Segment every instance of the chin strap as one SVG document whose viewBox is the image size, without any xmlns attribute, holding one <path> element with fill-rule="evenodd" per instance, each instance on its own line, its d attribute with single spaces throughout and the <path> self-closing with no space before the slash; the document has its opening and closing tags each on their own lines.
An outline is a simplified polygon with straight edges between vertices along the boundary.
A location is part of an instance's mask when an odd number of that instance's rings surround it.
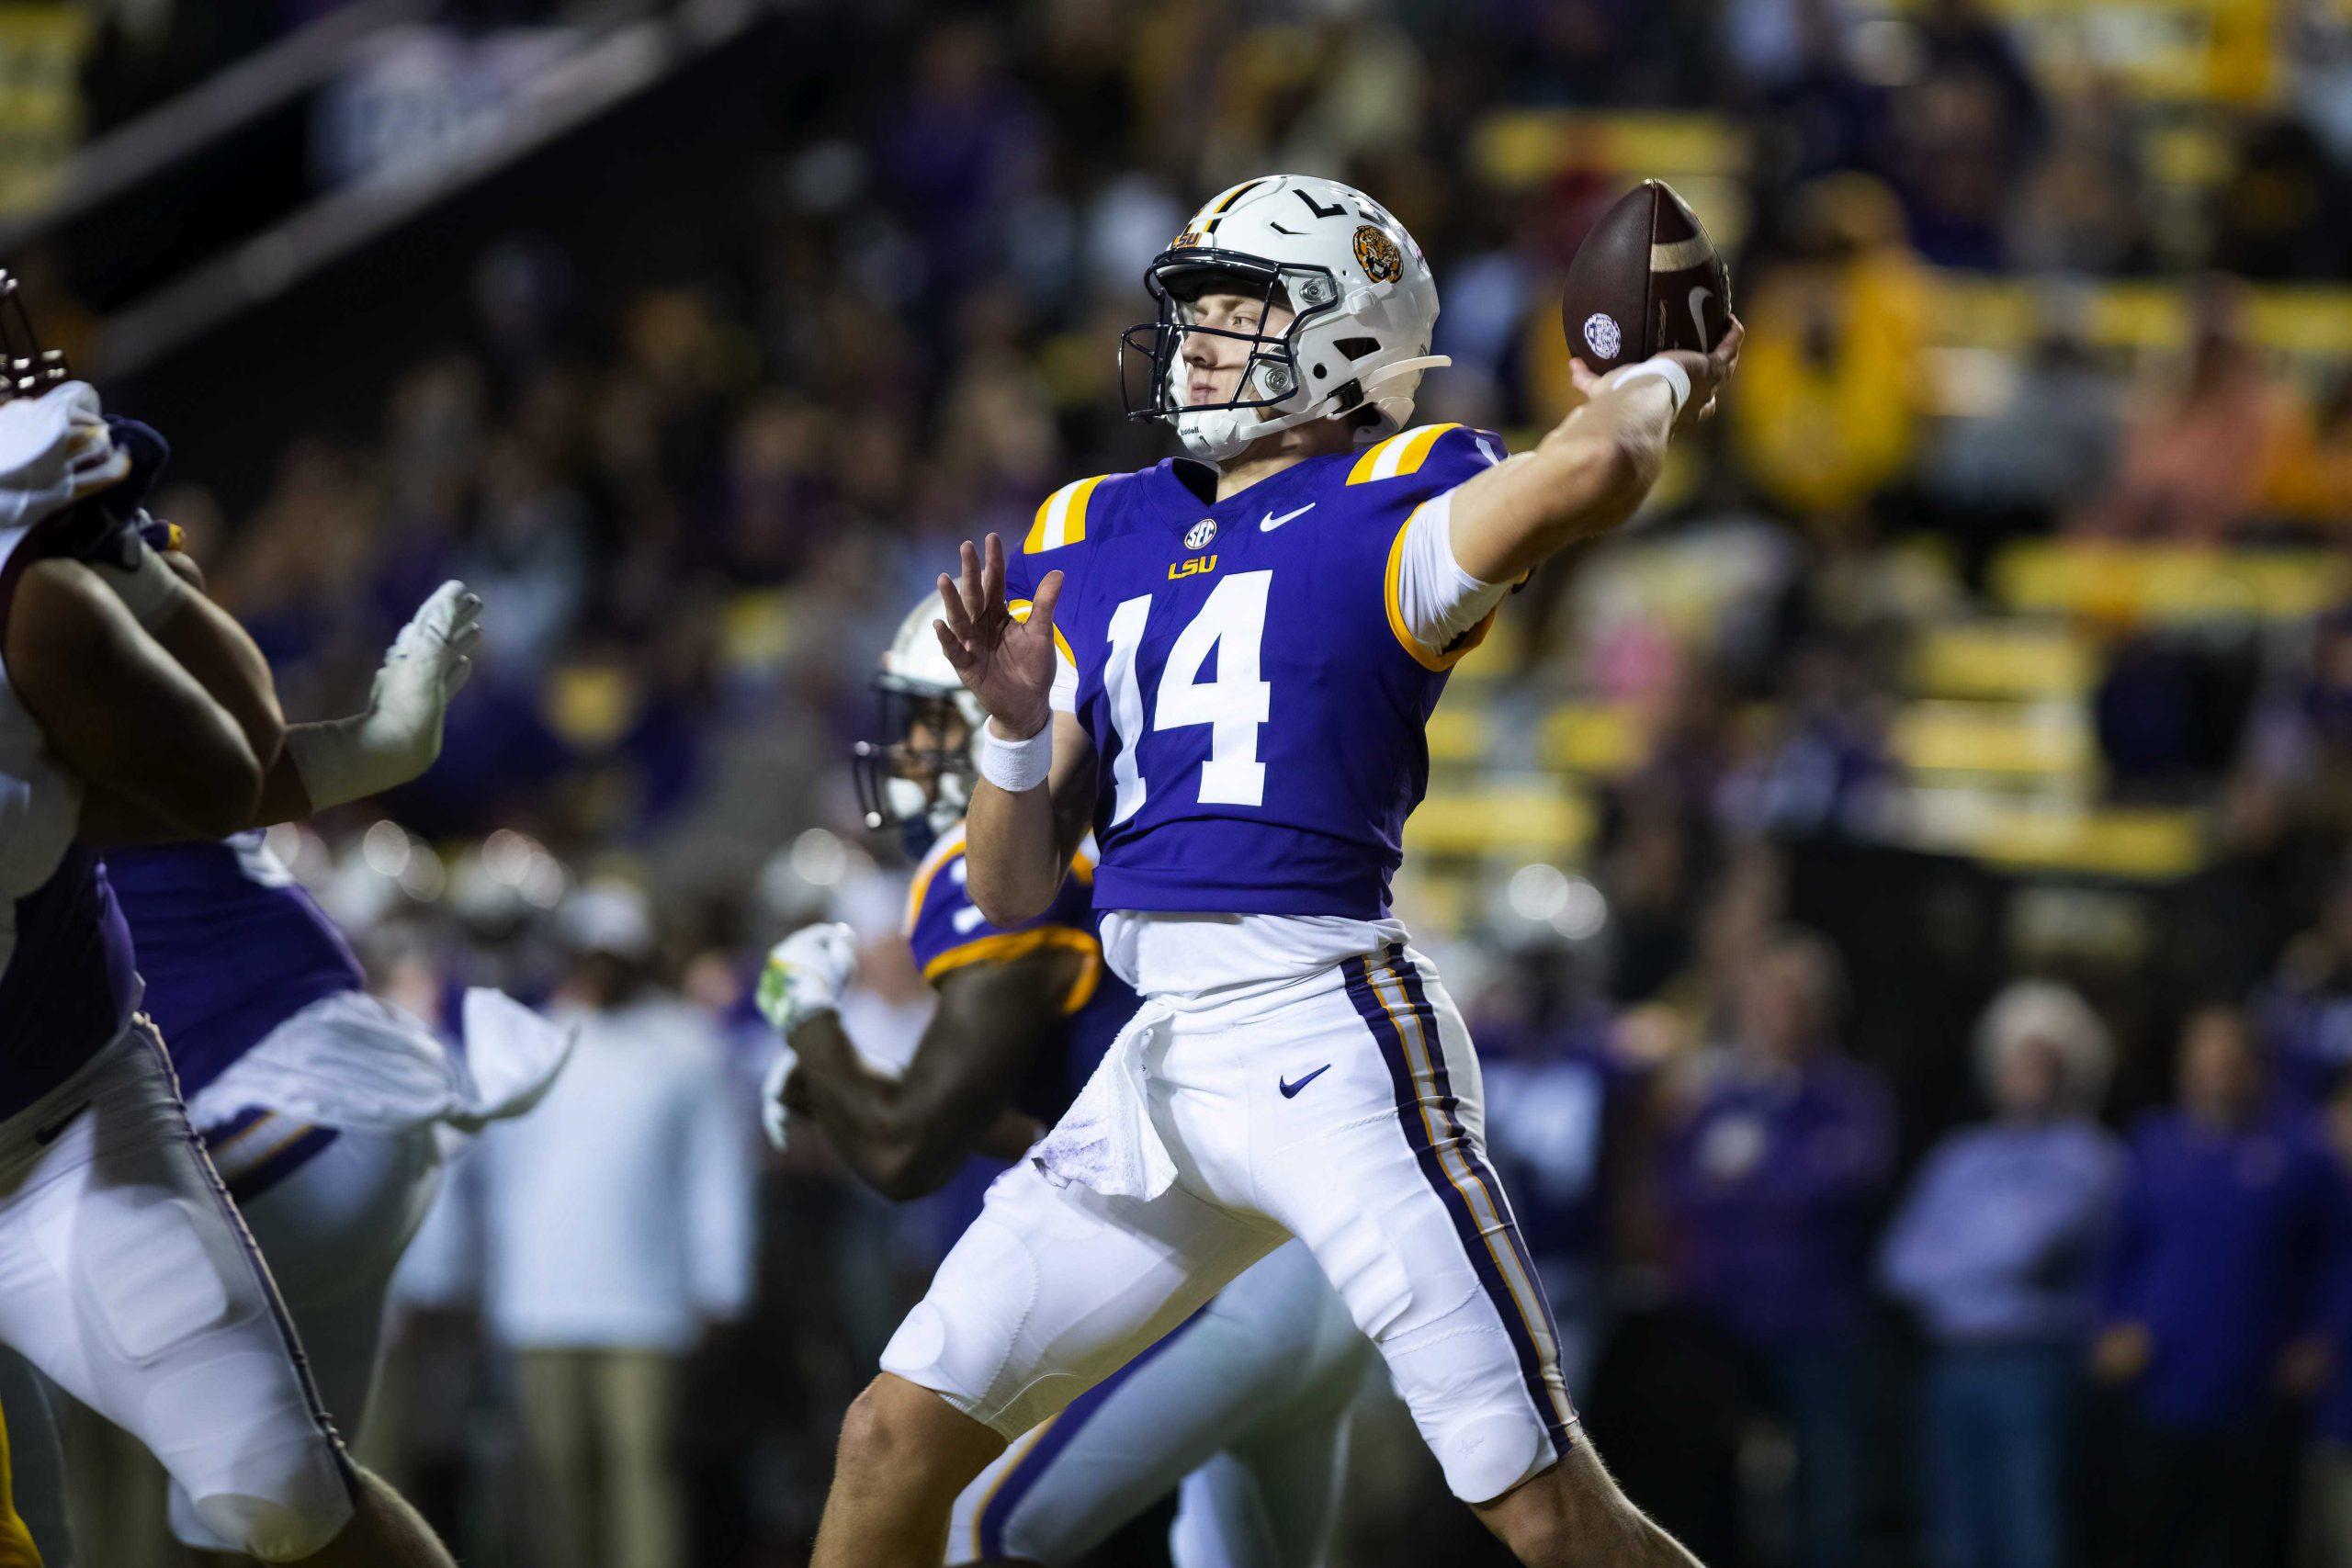
<svg viewBox="0 0 2352 1568">
<path fill-rule="evenodd" d="M 1329 396 L 1317 405 L 1273 418 L 1242 423 L 1238 417 L 1248 410 L 1215 409 L 1178 413 L 1176 422 L 1179 434 L 1193 455 L 1211 463 L 1224 461 L 1261 438 L 1317 420 L 1355 411 L 1333 409 Z M 1425 355 L 1392 363 L 1358 380 L 1363 400 L 1354 406 L 1362 407 L 1375 400 L 1369 395 L 1372 389 L 1403 375 L 1452 365 L 1448 355 Z M 1223 431 L 1206 428 L 1222 415 Z"/>
</svg>

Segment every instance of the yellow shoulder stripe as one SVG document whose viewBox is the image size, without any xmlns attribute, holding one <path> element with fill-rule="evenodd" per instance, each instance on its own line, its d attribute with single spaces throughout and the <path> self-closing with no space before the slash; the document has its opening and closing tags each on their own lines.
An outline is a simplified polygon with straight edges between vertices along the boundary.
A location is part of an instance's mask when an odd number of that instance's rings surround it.
<svg viewBox="0 0 2352 1568">
<path fill-rule="evenodd" d="M 1401 606 L 1399 589 L 1402 556 L 1407 535 L 1422 508 L 1417 505 L 1397 530 L 1389 553 L 1385 576 L 1385 598 L 1388 624 L 1398 643 L 1423 667 L 1433 671 L 1445 671 L 1483 643 L 1492 626 L 1498 610 L 1491 610 L 1446 650 L 1431 650 L 1417 639 L 1407 626 Z"/>
<path fill-rule="evenodd" d="M 991 933 L 935 954 L 923 967 L 921 975 L 926 983 L 933 983 L 945 973 L 978 963 L 1009 963 L 1034 953 L 1049 950 L 1068 951 L 1092 956 L 1100 953 L 1099 941 L 1092 933 L 1064 926 L 1048 926 L 1018 931 Z M 1099 964 L 1089 964 L 1062 1002 L 1062 1011 L 1069 1014 L 1083 1007 L 1097 987 Z"/>
<path fill-rule="evenodd" d="M 922 911 L 928 890 L 933 879 L 946 863 L 964 850 L 967 836 L 965 828 L 959 825 L 941 838 L 924 856 L 916 870 L 910 890 L 904 925 L 904 934 L 911 935 Z"/>
<path fill-rule="evenodd" d="M 1457 423 L 1448 423 L 1407 430 L 1374 445 L 1359 456 L 1345 482 L 1352 485 L 1414 474 L 1421 467 L 1434 446 L 1447 432 L 1463 427 Z"/>
<path fill-rule="evenodd" d="M 1023 553 L 1035 554 L 1081 542 L 1085 538 L 1087 504 L 1092 493 L 1110 475 L 1101 475 L 1072 482 L 1053 492 L 1038 508 L 1023 543 Z"/>
<path fill-rule="evenodd" d="M 1018 622 L 1026 623 L 1033 608 L 1033 602 L 1025 599 L 1007 601 L 1007 612 Z M 1054 640 L 1057 651 L 1062 659 L 1075 668 L 1076 664 L 1074 655 L 1058 625 L 1053 628 Z"/>
</svg>

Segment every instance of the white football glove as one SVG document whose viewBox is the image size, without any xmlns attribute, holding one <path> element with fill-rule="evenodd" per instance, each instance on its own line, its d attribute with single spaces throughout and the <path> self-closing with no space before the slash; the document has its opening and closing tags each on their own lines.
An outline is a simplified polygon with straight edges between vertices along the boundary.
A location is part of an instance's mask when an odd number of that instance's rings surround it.
<svg viewBox="0 0 2352 1568">
<path fill-rule="evenodd" d="M 438 588 L 398 635 L 376 677 L 366 710 L 344 719 L 289 727 L 286 744 L 314 807 L 322 808 L 366 797 L 413 780 L 430 767 L 440 752 L 447 706 L 469 675 L 472 652 L 480 646 L 481 600 L 453 580 Z"/>
<path fill-rule="evenodd" d="M 802 1019 L 815 1012 L 836 1010 L 840 996 L 854 976 L 857 958 L 855 937 L 848 924 L 831 922 L 809 925 L 785 938 L 771 949 L 755 993 L 758 1010 L 781 1034 L 786 1034 Z"/>
<path fill-rule="evenodd" d="M 779 1154 L 786 1149 L 789 1123 L 792 1119 L 783 1101 L 784 1088 L 797 1064 L 797 1054 L 789 1044 L 779 1042 L 778 1050 L 764 1077 L 761 1091 L 761 1119 L 768 1142 Z"/>
</svg>

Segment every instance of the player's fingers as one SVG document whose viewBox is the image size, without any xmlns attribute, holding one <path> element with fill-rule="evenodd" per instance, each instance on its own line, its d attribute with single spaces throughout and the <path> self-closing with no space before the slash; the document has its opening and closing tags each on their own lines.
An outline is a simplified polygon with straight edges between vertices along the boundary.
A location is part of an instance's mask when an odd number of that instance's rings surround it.
<svg viewBox="0 0 2352 1568">
<path fill-rule="evenodd" d="M 1590 398 L 1601 378 L 1600 375 L 1586 365 L 1580 357 L 1572 355 L 1569 360 L 1569 371 L 1573 387 L 1580 395 Z"/>
<path fill-rule="evenodd" d="M 1055 610 L 1064 584 L 1064 572 L 1057 570 L 1047 573 L 1038 585 L 1027 624 L 1050 637 L 1054 623 Z"/>
<path fill-rule="evenodd" d="M 944 573 L 938 577 L 938 585 L 944 612 L 944 633 L 951 633 L 960 641 L 969 640 L 972 631 L 972 619 L 967 608 L 960 587 L 955 580 Z"/>
<path fill-rule="evenodd" d="M 972 541 L 965 540 L 959 547 L 959 573 L 958 587 L 969 622 L 978 623 L 989 606 L 982 590 L 982 570 L 978 552 Z"/>
<path fill-rule="evenodd" d="M 445 698 L 453 697 L 465 686 L 469 678 L 472 662 L 470 656 L 460 656 L 450 664 L 443 681 L 443 691 Z"/>
<path fill-rule="evenodd" d="M 982 582 L 983 604 L 991 608 L 1004 602 L 1005 558 L 1002 542 L 999 535 L 992 531 L 985 536 Z"/>
<path fill-rule="evenodd" d="M 1711 357 L 1715 360 L 1720 367 L 1719 375 L 1728 377 L 1736 367 L 1745 334 L 1744 324 L 1735 315 L 1726 333 L 1712 352 Z"/>
<path fill-rule="evenodd" d="M 952 666 L 960 671 L 969 669 L 974 661 L 974 656 L 944 621 L 933 621 L 933 627 L 945 656 Z"/>
<path fill-rule="evenodd" d="M 449 580 L 441 584 L 420 607 L 412 623 L 424 626 L 447 627 L 456 624 L 461 603 L 467 595 L 465 585 L 458 580 Z"/>
</svg>

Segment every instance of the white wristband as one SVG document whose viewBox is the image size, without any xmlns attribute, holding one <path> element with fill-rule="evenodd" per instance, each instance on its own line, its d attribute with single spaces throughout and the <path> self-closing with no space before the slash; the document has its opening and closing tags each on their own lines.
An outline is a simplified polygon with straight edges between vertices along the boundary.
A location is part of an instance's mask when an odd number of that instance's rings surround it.
<svg viewBox="0 0 2352 1568">
<path fill-rule="evenodd" d="M 1615 372 L 1615 388 L 1622 389 L 1646 380 L 1660 380 L 1668 386 L 1672 401 L 1674 415 L 1678 418 L 1690 397 L 1693 389 L 1689 374 L 1679 364 L 1662 356 L 1656 356 Z"/>
<path fill-rule="evenodd" d="M 982 777 L 999 789 L 1017 795 L 1046 783 L 1052 763 L 1052 727 L 1050 722 L 1026 739 L 1008 741 L 997 736 L 990 722 L 983 725 L 978 770 Z"/>
</svg>

